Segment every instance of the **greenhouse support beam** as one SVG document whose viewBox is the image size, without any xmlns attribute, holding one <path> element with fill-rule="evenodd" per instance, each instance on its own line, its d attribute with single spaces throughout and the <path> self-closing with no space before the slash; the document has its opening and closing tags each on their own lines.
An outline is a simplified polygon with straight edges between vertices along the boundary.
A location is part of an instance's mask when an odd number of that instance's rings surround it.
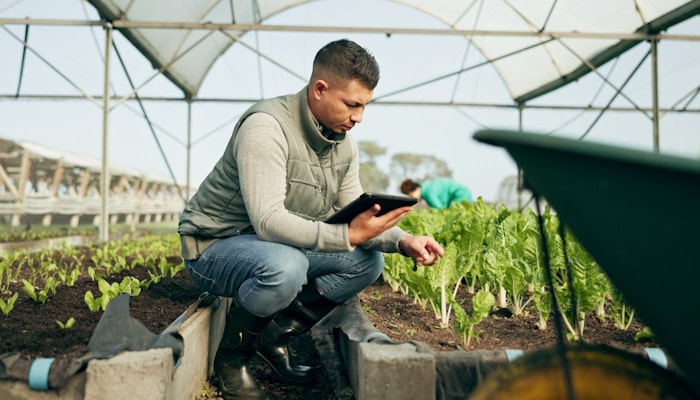
<svg viewBox="0 0 700 400">
<path fill-rule="evenodd" d="M 192 100 L 188 98 L 187 103 L 188 109 L 187 120 L 187 132 L 186 155 L 186 184 L 185 201 L 188 201 L 190 199 L 191 187 L 191 159 L 192 137 Z"/>
<path fill-rule="evenodd" d="M 363 27 L 329 26 L 285 25 L 259 24 L 229 24 L 165 21 L 135 21 L 115 20 L 111 22 L 113 29 L 173 29 L 223 31 L 242 31 L 306 32 L 317 33 L 362 33 L 386 35 L 403 34 L 451 36 L 459 36 L 463 37 L 478 36 L 523 37 L 558 38 L 577 38 L 631 40 L 650 40 L 654 38 L 668 40 L 693 41 L 700 41 L 700 36 L 688 34 L 647 33 L 641 32 L 628 33 L 612 32 L 570 32 L 564 31 L 490 30 L 468 29 L 429 29 L 389 27 Z M 98 20 L 83 20 L 27 18 L 0 18 L 0 25 L 34 25 L 103 26 L 106 22 Z"/>
<path fill-rule="evenodd" d="M 26 59 L 27 46 L 29 33 L 29 25 L 26 25 L 25 28 L 24 42 L 21 61 L 19 74 L 17 87 L 16 91 L 16 95 L 19 96 L 21 89 L 22 80 L 23 76 Z"/>
<path fill-rule="evenodd" d="M 651 50 L 645 54 L 633 70 L 619 88 L 615 87 L 616 91 L 611 97 L 605 107 L 591 123 L 585 132 L 581 136 L 579 139 L 580 140 L 584 138 L 589 134 L 605 113 L 615 100 L 619 94 L 626 98 L 622 92 L 622 91 L 627 85 L 635 75 L 638 70 L 644 63 L 651 52 Z M 644 113 L 645 117 L 650 118 L 644 110 L 635 105 L 634 105 L 634 108 Z M 605 81 L 607 82 L 607 78 Z"/>
<path fill-rule="evenodd" d="M 653 150 L 658 153 L 660 151 L 659 138 L 659 112 L 658 89 L 658 41 L 655 39 L 651 39 L 651 60 L 652 66 L 651 70 L 652 76 L 652 93 L 653 115 L 652 121 L 653 125 Z"/>
<path fill-rule="evenodd" d="M 109 185 L 110 181 L 108 163 L 108 144 L 109 116 L 110 110 L 109 105 L 110 63 L 110 59 L 112 43 L 112 27 L 108 25 L 105 28 L 105 48 L 103 100 L 103 125 L 101 177 L 101 212 L 99 232 L 99 237 L 102 242 L 109 241 L 109 224 L 108 203 Z"/>
<path fill-rule="evenodd" d="M 520 107 L 527 109 L 570 111 L 599 111 L 603 110 L 619 112 L 653 112 L 653 108 L 649 107 L 613 106 L 609 107 L 589 105 L 541 104 L 526 104 L 475 102 L 432 101 L 386 100 L 372 101 L 373 105 L 398 106 L 442 106 L 484 108 L 516 109 Z M 76 95 L 32 94 L 23 94 L 18 97 L 13 94 L 0 94 L 0 99 L 29 100 L 67 100 L 65 101 L 84 99 L 86 96 Z M 201 97 L 188 100 L 197 103 L 254 103 L 263 99 L 257 98 L 219 98 Z M 668 107 L 659 107 L 660 113 L 700 113 L 700 108 L 690 108 L 687 105 L 679 109 L 678 104 Z M 140 96 L 141 101 L 180 102 L 187 99 L 183 97 L 164 97 Z M 91 95 L 90 98 L 97 100 L 103 100 L 103 95 Z M 124 96 L 114 96 L 110 99 L 120 99 Z M 700 92 L 700 86 L 693 91 Z M 127 101 L 136 101 L 133 97 Z"/>
</svg>

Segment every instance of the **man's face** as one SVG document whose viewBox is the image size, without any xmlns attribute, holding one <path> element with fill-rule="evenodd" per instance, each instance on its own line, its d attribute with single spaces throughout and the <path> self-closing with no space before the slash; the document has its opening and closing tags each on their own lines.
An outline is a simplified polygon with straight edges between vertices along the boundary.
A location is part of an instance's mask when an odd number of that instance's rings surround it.
<svg viewBox="0 0 700 400">
<path fill-rule="evenodd" d="M 312 110 L 319 123 L 324 127 L 338 134 L 343 134 L 353 128 L 355 124 L 361 122 L 363 113 L 366 106 L 371 100 L 374 92 L 355 80 L 347 82 L 338 82 L 321 80 L 317 80 L 314 84 L 312 96 Z"/>
</svg>

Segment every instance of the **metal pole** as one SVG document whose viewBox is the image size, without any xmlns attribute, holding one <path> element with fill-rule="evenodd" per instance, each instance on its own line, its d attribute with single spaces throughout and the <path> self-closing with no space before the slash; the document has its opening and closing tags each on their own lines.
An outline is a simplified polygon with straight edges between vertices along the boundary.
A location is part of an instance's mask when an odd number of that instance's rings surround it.
<svg viewBox="0 0 700 400">
<path fill-rule="evenodd" d="M 660 148 L 659 139 L 659 112 L 658 89 L 658 41 L 652 38 L 651 43 L 652 76 L 652 91 L 653 113 L 653 148 L 655 152 L 659 152 Z"/>
<path fill-rule="evenodd" d="M 524 109 L 568 111 L 579 111 L 594 112 L 601 111 L 654 113 L 652 107 L 607 106 L 564 104 L 529 104 L 515 105 L 511 103 L 464 102 L 446 101 L 432 101 L 386 100 L 376 101 L 372 100 L 373 108 L 377 105 L 390 106 L 460 107 L 481 108 L 514 109 L 520 107 Z M 18 96 L 14 93 L 0 93 L 0 100 L 6 99 L 21 100 L 38 100 L 67 101 L 84 99 L 87 97 L 82 95 L 32 94 L 22 94 Z M 195 100 L 190 98 L 190 102 L 219 104 L 236 103 L 244 103 L 251 104 L 263 99 L 261 98 L 227 98 L 199 97 Z M 700 113 L 700 107 L 688 107 L 692 100 L 690 98 L 684 107 L 679 108 L 675 106 L 659 107 L 659 113 Z M 138 96 L 141 101 L 166 102 L 180 102 L 187 99 L 180 97 L 168 97 Z M 89 98 L 99 101 L 103 99 L 102 95 L 93 95 Z M 121 100 L 123 96 L 111 95 L 112 100 Z M 127 101 L 137 101 L 134 97 Z M 693 96 L 692 92 L 685 97 Z M 700 90 L 700 87 L 692 90 Z"/>
<path fill-rule="evenodd" d="M 438 28 L 407 28 L 386 26 L 381 27 L 325 26 L 303 25 L 279 25 L 258 23 L 254 24 L 240 24 L 193 22 L 161 21 L 131 21 L 122 19 L 111 21 L 112 27 L 118 29 L 172 29 L 246 32 L 250 31 L 269 32 L 349 33 L 361 33 L 385 35 L 390 34 L 454 36 L 466 37 L 479 36 L 524 37 L 555 38 L 580 38 L 646 41 L 655 38 L 670 40 L 693 41 L 700 41 L 700 36 L 692 34 L 676 34 L 635 32 L 631 33 L 611 32 L 552 31 L 544 30 L 540 31 L 524 30 L 490 30 L 468 29 Z M 94 20 L 25 18 L 0 18 L 0 25 L 28 25 L 83 26 L 96 26 L 103 25 L 102 21 Z"/>
<path fill-rule="evenodd" d="M 103 125 L 101 179 L 101 207 L 100 230 L 100 241 L 105 242 L 109 240 L 109 217 L 108 202 L 110 178 L 108 164 L 108 144 L 109 114 L 110 110 L 109 105 L 110 58 L 112 43 L 112 26 L 107 23 L 106 30 L 105 49 L 103 99 Z"/>
<path fill-rule="evenodd" d="M 518 205 L 518 209 L 522 209 L 523 205 L 522 199 L 523 183 L 523 178 L 522 169 L 517 165 L 517 187 Z M 520 103 L 518 107 L 518 131 L 522 133 L 523 127 L 523 116 L 524 106 L 523 108 L 524 103 Z"/>
<path fill-rule="evenodd" d="M 23 47 L 21 63 L 18 82 L 16 93 L 16 97 L 19 97 L 22 81 L 25 64 L 26 59 L 26 55 L 28 44 L 28 38 L 30 25 L 25 25 L 25 33 Z"/>
<path fill-rule="evenodd" d="M 192 146 L 191 133 L 192 111 L 192 103 L 191 99 L 187 99 L 188 111 L 187 131 L 186 160 L 186 196 L 185 201 L 188 201 L 190 199 L 191 183 L 190 177 L 191 171 L 191 152 Z"/>
</svg>

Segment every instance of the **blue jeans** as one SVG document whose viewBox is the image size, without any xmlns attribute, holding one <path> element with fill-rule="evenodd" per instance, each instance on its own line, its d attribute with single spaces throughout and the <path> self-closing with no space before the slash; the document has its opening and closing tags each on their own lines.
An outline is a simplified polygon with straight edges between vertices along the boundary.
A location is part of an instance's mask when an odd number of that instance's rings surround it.
<svg viewBox="0 0 700 400">
<path fill-rule="evenodd" d="M 263 317 L 272 315 L 287 307 L 301 290 L 302 285 L 314 279 L 321 295 L 334 302 L 341 303 L 355 295 L 375 281 L 382 272 L 384 261 L 382 252 L 357 247 L 353 252 L 318 252 L 297 248 L 283 244 L 260 240 L 255 234 L 245 234 L 219 240 L 206 249 L 198 259 L 185 261 L 187 272 L 198 286 L 211 294 L 227 297 L 235 297 L 246 310 L 255 315 Z"/>
</svg>

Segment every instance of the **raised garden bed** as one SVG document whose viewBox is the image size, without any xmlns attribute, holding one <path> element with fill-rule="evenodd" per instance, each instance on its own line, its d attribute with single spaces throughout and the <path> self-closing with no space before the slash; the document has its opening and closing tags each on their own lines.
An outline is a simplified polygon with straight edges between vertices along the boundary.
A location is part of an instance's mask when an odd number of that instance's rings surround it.
<svg viewBox="0 0 700 400">
<path fill-rule="evenodd" d="M 87 290 L 97 293 L 97 284 L 85 276 L 72 287 L 61 287 L 60 294 L 49 298 L 43 305 L 21 295 L 8 317 L 1 316 L 0 333 L 0 354 L 19 351 L 26 357 L 55 357 L 59 363 L 86 355 L 88 343 L 102 314 L 89 312 L 83 298 Z M 393 292 L 387 284 L 377 282 L 358 295 L 362 309 L 377 329 L 396 342 L 423 342 L 437 351 L 465 351 L 460 337 L 451 328 L 440 328 L 434 313 L 401 293 Z M 155 333 L 161 332 L 200 296 L 200 291 L 194 286 L 185 273 L 182 271 L 145 290 L 131 300 L 130 311 L 132 317 L 144 324 L 147 329 Z M 513 318 L 506 310 L 497 310 L 477 326 L 481 332 L 469 350 L 491 350 L 514 349 L 529 351 L 553 346 L 556 341 L 552 322 L 545 331 L 537 330 L 534 312 Z M 326 373 L 316 385 L 298 386 L 281 384 L 274 379 L 272 373 L 261 364 L 254 362 L 253 370 L 263 387 L 273 398 L 298 400 L 303 399 L 317 400 L 335 398 L 352 399 L 353 393 L 349 387 L 338 387 L 338 380 Z M 653 343 L 635 340 L 634 335 L 643 325 L 635 320 L 628 330 L 623 331 L 614 327 L 611 321 L 601 321 L 588 317 L 584 342 L 609 344 L 623 349 L 638 350 L 657 345 Z M 294 343 L 303 362 L 319 362 L 320 356 L 310 335 L 304 335 Z M 147 270 L 135 268 L 127 274 L 143 280 L 148 278 Z M 57 321 L 64 323 L 71 316 L 77 321 L 70 329 L 61 329 Z M 470 296 L 461 291 L 457 297 L 469 309 Z M 216 398 L 214 384 L 209 392 L 200 394 L 205 398 Z M 182 260 L 175 256 L 168 259 L 171 264 L 178 265 Z"/>
</svg>

